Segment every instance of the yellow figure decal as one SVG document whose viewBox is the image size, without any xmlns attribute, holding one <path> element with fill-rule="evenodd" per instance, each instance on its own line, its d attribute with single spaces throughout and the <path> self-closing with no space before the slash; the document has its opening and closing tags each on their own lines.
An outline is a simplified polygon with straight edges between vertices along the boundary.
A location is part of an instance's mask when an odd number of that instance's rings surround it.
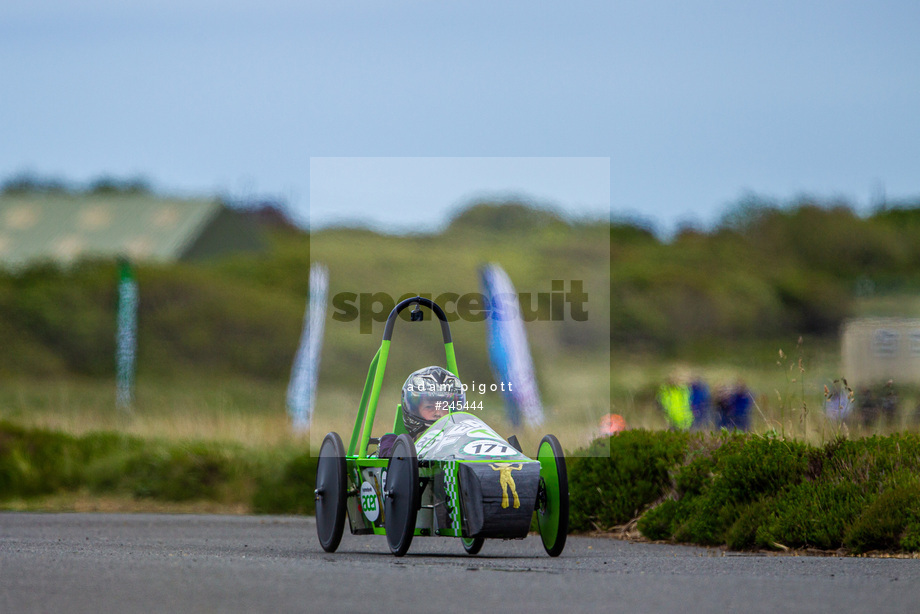
<svg viewBox="0 0 920 614">
<path fill-rule="evenodd" d="M 500 483 L 502 490 L 502 501 L 501 506 L 503 509 L 509 506 L 508 488 L 510 487 L 511 492 L 513 496 L 513 507 L 516 509 L 520 507 L 520 502 L 513 477 L 511 472 L 514 470 L 522 470 L 523 463 L 514 464 L 510 463 L 494 463 L 490 465 L 493 470 L 500 472 Z"/>
</svg>

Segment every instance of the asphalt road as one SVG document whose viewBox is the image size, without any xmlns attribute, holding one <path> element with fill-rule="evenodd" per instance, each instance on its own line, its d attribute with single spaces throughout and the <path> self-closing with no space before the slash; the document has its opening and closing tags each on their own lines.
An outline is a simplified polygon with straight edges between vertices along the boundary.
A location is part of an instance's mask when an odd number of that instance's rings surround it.
<svg viewBox="0 0 920 614">
<path fill-rule="evenodd" d="M 394 612 L 678 612 L 685 614 L 709 612 L 920 612 L 920 560 L 740 555 L 698 548 L 629 543 L 605 538 L 570 538 L 563 556 L 553 560 L 544 554 L 538 536 L 516 541 L 487 541 L 480 555 L 468 557 L 457 540 L 449 538 L 416 538 L 408 555 L 400 560 L 389 554 L 383 537 L 346 535 L 337 553 L 330 555 L 320 551 L 312 518 L 222 516 L 0 513 L 0 612 L 356 612 L 360 614 Z"/>
</svg>

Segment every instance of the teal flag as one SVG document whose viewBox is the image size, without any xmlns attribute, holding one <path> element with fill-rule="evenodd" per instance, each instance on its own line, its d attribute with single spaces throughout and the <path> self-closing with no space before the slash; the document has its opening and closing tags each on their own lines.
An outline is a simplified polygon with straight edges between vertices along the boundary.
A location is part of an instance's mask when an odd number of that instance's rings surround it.
<svg viewBox="0 0 920 614">
<path fill-rule="evenodd" d="M 137 313 L 139 300 L 137 286 L 130 263 L 127 259 L 119 259 L 118 301 L 116 319 L 116 404 L 119 409 L 128 410 L 132 407 L 134 398 L 134 376 L 136 356 L 137 336 Z"/>
</svg>

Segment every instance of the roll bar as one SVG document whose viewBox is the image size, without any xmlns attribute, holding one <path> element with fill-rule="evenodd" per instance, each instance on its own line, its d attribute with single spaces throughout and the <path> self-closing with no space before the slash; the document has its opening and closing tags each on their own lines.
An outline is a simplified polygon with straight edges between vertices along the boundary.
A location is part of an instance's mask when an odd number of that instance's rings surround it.
<svg viewBox="0 0 920 614">
<path fill-rule="evenodd" d="M 419 295 L 402 301 L 394 307 L 387 319 L 381 345 L 370 364 L 347 454 L 352 457 L 357 452 L 359 458 L 366 458 L 368 446 L 381 390 L 389 348 L 396 320 L 402 311 L 413 304 L 426 307 L 434 313 L 439 319 L 445 348 L 447 369 L 456 376 L 458 376 L 456 360 L 449 324 L 442 308 L 433 301 Z M 398 407 L 394 421 L 394 431 L 399 433 L 402 426 L 401 408 Z"/>
<path fill-rule="evenodd" d="M 384 331 L 383 340 L 387 341 L 391 340 L 396 319 L 403 310 L 413 304 L 417 304 L 428 308 L 437 316 L 440 321 L 444 344 L 451 343 L 452 339 L 449 325 L 445 314 L 441 307 L 431 300 L 420 296 L 416 296 L 402 301 L 394 307 L 387 319 Z"/>
</svg>

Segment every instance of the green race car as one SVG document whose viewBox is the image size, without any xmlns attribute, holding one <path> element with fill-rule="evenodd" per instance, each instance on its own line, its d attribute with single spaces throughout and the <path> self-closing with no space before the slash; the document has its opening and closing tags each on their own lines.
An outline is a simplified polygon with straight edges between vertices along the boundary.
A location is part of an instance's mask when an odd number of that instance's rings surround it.
<svg viewBox="0 0 920 614">
<path fill-rule="evenodd" d="M 398 405 L 389 442 L 396 438 L 384 455 L 368 449 L 382 442 L 371 435 L 394 326 L 399 313 L 415 303 L 412 320 L 421 319 L 420 305 L 429 309 L 439 318 L 446 354 L 447 370 L 456 377 L 457 367 L 449 325 L 442 309 L 430 299 L 415 297 L 400 302 L 389 314 L 380 348 L 371 362 L 348 449 L 335 431 L 326 435 L 320 448 L 316 479 L 316 520 L 319 542 L 325 551 L 334 552 L 340 543 L 347 515 L 352 534 L 385 534 L 391 552 L 400 557 L 408 551 L 414 536 L 459 537 L 467 554 L 479 553 L 485 538 L 524 538 L 529 531 L 534 513 L 545 550 L 551 556 L 558 556 L 564 548 L 568 526 L 568 483 L 563 451 L 555 436 L 546 434 L 539 446 L 535 460 L 523 454 L 515 436 L 505 440 L 473 413 L 453 410 L 436 420 L 413 441 L 404 424 L 402 404 Z"/>
</svg>

